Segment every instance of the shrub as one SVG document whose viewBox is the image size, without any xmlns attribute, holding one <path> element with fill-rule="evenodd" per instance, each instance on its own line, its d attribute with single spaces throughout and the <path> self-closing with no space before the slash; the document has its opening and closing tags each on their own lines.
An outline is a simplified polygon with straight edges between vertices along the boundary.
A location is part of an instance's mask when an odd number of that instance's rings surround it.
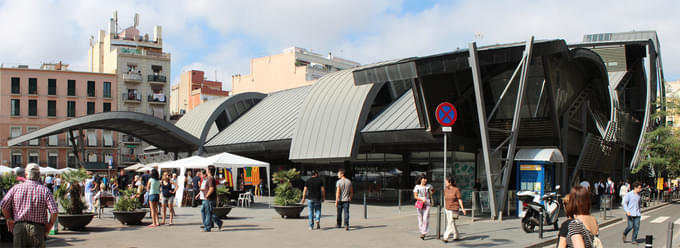
<svg viewBox="0 0 680 248">
<path fill-rule="evenodd" d="M 286 171 L 280 171 L 273 174 L 273 180 L 278 184 L 275 190 L 275 196 L 274 201 L 276 205 L 284 206 L 298 204 L 302 197 L 302 192 L 298 189 L 293 187 L 291 183 L 296 177 L 301 173 L 294 168 Z"/>
<path fill-rule="evenodd" d="M 86 170 L 83 168 L 75 171 L 70 171 L 63 174 L 62 177 L 63 184 L 55 191 L 55 195 L 64 210 L 66 214 L 82 214 L 84 209 L 85 209 L 85 205 L 81 198 L 81 188 L 80 183 L 86 180 L 88 177 Z"/>
<path fill-rule="evenodd" d="M 132 197 L 136 194 L 136 188 L 131 189 L 121 190 L 121 195 L 114 205 L 114 211 L 120 211 L 131 212 L 136 210 L 137 209 L 141 208 L 141 204 L 138 199 Z"/>
</svg>

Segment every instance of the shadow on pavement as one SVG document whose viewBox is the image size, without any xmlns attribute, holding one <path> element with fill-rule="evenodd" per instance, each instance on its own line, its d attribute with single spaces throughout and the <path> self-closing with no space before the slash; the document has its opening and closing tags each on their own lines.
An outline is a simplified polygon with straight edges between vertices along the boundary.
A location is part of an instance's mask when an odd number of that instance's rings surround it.
<svg viewBox="0 0 680 248">
<path fill-rule="evenodd" d="M 50 236 L 46 241 L 46 246 L 51 247 L 71 247 L 77 245 L 77 243 L 81 242 L 86 241 L 86 239 L 68 238 L 69 239 L 56 238 L 52 236 Z"/>
<path fill-rule="evenodd" d="M 366 226 L 351 226 L 350 224 L 350 231 L 353 230 L 371 229 L 374 228 L 383 228 L 388 226 L 386 225 L 382 225 Z"/>
</svg>

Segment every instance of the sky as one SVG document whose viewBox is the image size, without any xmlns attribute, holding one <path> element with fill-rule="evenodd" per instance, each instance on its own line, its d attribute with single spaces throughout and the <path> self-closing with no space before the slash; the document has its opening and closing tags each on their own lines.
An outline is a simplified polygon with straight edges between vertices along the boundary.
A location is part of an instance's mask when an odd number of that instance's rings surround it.
<svg viewBox="0 0 680 248">
<path fill-rule="evenodd" d="M 328 53 L 365 64 L 405 57 L 423 56 L 465 48 L 473 41 L 483 45 L 523 41 L 532 35 L 537 39 L 563 39 L 570 43 L 580 42 L 584 34 L 641 30 L 657 30 L 660 41 L 666 81 L 678 80 L 680 76 L 680 29 L 680 1 L 584 1 L 580 0 L 564 1 L 485 1 L 463 0 L 454 1 L 414 0 L 315 0 L 311 1 L 293 0 L 224 0 L 220 1 L 204 0 L 126 0 L 106 1 L 84 0 L 0 0 L 0 29 L 5 33 L 0 40 L 0 63 L 6 66 L 22 64 L 37 67 L 43 62 L 62 62 L 70 64 L 72 70 L 87 71 L 88 42 L 91 35 L 96 37 L 97 30 L 106 30 L 113 11 L 117 9 L 120 28 L 132 26 L 135 12 L 140 14 L 140 32 L 153 35 L 154 25 L 162 25 L 164 50 L 172 54 L 171 81 L 176 84 L 181 72 L 193 69 L 204 70 L 209 79 L 223 81 L 227 90 L 231 88 L 231 74 L 249 74 L 250 59 L 279 53 L 287 47 L 297 46 L 322 54 Z"/>
</svg>

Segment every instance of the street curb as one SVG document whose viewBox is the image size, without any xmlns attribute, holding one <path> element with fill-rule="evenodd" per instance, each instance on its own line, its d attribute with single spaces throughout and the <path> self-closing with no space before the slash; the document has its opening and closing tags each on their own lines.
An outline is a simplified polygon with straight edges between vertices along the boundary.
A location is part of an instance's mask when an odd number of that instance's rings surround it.
<svg viewBox="0 0 680 248">
<path fill-rule="evenodd" d="M 539 248 L 547 246 L 556 243 L 559 237 L 557 237 L 534 244 L 525 247 L 530 248 Z M 655 206 L 649 207 L 643 210 L 641 210 L 641 213 L 644 213 L 650 211 L 669 205 L 674 202 L 679 201 L 677 200 L 674 201 L 661 203 Z M 615 223 L 622 220 L 624 218 L 620 217 L 619 218 L 615 218 L 604 222 L 599 225 L 599 229 Z"/>
</svg>

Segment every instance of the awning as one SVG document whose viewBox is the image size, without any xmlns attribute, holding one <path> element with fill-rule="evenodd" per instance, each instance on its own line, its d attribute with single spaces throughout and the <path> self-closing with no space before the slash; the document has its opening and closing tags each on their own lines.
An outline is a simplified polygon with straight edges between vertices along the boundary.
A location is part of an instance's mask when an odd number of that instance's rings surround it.
<svg viewBox="0 0 680 248">
<path fill-rule="evenodd" d="M 560 150 L 555 148 L 544 148 L 540 149 L 521 149 L 516 153 L 514 161 L 539 161 L 557 163 L 564 163 L 564 159 L 562 154 Z"/>
</svg>

